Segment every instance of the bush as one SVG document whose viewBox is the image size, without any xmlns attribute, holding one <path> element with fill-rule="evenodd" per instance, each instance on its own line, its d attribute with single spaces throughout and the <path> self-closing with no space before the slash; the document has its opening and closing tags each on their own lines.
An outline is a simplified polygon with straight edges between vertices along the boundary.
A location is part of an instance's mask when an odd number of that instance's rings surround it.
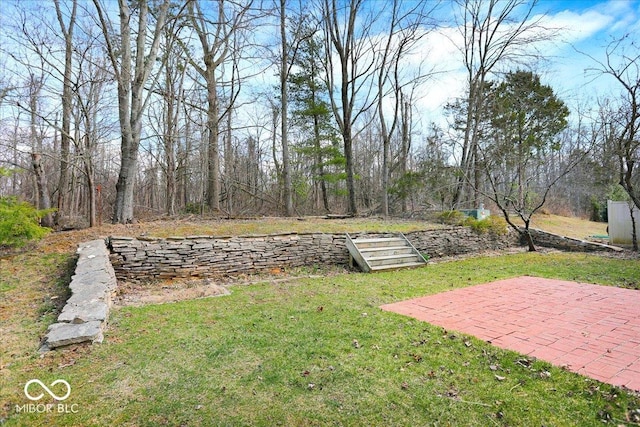
<svg viewBox="0 0 640 427">
<path fill-rule="evenodd" d="M 438 215 L 438 221 L 444 224 L 453 225 L 463 225 L 466 218 L 465 214 L 459 211 L 455 210 L 449 211 L 444 211 Z"/>
<path fill-rule="evenodd" d="M 507 233 L 507 225 L 506 221 L 502 218 L 497 216 L 489 216 L 486 218 L 481 220 L 477 220 L 471 217 L 467 217 L 464 221 L 464 225 L 471 227 L 474 231 L 480 234 L 489 232 L 494 235 L 503 235 Z"/>
<path fill-rule="evenodd" d="M 44 237 L 51 229 L 39 226 L 39 219 L 50 213 L 52 210 L 38 210 L 27 202 L 21 201 L 14 197 L 0 197 L 0 245 L 7 246 L 21 247 L 29 241 Z"/>
<path fill-rule="evenodd" d="M 187 203 L 185 207 L 184 208 L 184 213 L 187 214 L 197 214 L 197 215 L 201 214 L 201 204 L 199 203 Z"/>
</svg>

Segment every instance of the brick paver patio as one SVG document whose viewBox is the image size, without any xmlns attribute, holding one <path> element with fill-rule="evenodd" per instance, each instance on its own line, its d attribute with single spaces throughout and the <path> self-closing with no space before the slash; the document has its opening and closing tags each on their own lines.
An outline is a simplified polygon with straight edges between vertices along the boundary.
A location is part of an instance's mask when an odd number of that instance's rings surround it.
<svg viewBox="0 0 640 427">
<path fill-rule="evenodd" d="M 489 342 L 493 345 L 526 354 L 604 382 L 640 391 L 640 291 L 606 286 L 524 276 L 460 289 L 382 306 L 382 309 L 413 317 L 449 329 L 472 335 Z"/>
</svg>

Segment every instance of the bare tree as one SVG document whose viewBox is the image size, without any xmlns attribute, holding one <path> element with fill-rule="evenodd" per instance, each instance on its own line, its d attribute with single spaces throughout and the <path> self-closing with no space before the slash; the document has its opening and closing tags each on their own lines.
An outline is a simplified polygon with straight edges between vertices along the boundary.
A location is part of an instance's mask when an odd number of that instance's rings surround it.
<svg viewBox="0 0 640 427">
<path fill-rule="evenodd" d="M 422 2 L 410 3 L 399 0 L 392 0 L 386 38 L 377 64 L 377 113 L 380 124 L 380 132 L 383 144 L 381 203 L 382 215 L 389 216 L 389 196 L 391 160 L 391 141 L 401 119 L 401 114 L 407 106 L 403 104 L 404 100 L 403 91 L 409 86 L 414 86 L 424 81 L 429 76 L 420 70 L 416 73 L 408 76 L 402 76 L 402 65 L 403 59 L 426 34 L 430 25 L 427 21 L 431 12 L 437 6 L 437 2 L 429 3 Z M 387 120 L 386 110 L 390 104 L 391 109 L 390 120 Z M 407 143 L 405 134 L 402 142 Z"/>
<path fill-rule="evenodd" d="M 59 0 L 54 0 L 57 19 L 64 38 L 65 48 L 65 54 L 63 78 L 62 107 L 62 123 L 61 136 L 59 176 L 57 201 L 57 207 L 56 220 L 67 213 L 67 191 L 69 176 L 69 166 L 71 121 L 73 96 L 72 87 L 72 75 L 73 41 L 77 10 L 77 0 L 72 0 L 70 15 L 66 24 L 65 18 L 61 9 Z"/>
<path fill-rule="evenodd" d="M 372 94 L 373 78 L 375 67 L 375 58 L 371 51 L 371 33 L 383 8 L 365 10 L 365 0 L 350 0 L 343 3 L 336 0 L 323 0 L 321 13 L 326 46 L 326 72 L 331 106 L 343 140 L 346 172 L 346 182 L 348 197 L 348 213 L 357 214 L 356 192 L 354 166 L 354 139 L 357 134 L 353 127 L 361 116 L 375 104 L 377 98 Z M 338 64 L 334 63 L 337 58 Z"/>
<path fill-rule="evenodd" d="M 605 75 L 612 77 L 619 86 L 621 91 L 618 101 L 613 100 L 606 104 L 608 108 L 604 124 L 609 134 L 609 138 L 605 138 L 605 143 L 609 140 L 612 145 L 618 165 L 618 181 L 627 193 L 635 206 L 640 210 L 640 42 L 635 35 L 629 34 L 610 43 L 605 51 L 605 59 L 601 61 L 591 57 L 598 64 L 598 71 Z"/>
<path fill-rule="evenodd" d="M 51 208 L 51 202 L 48 190 L 48 178 L 43 163 L 43 141 L 45 137 L 44 132 L 40 125 L 39 104 L 40 93 L 44 83 L 44 76 L 31 73 L 28 84 L 29 98 L 29 104 L 28 109 L 30 113 L 30 137 L 32 145 L 32 151 L 31 155 L 33 171 L 35 176 L 35 181 L 37 192 L 37 208 L 47 210 Z M 54 223 L 51 213 L 49 211 L 41 220 L 42 225 L 46 227 L 52 227 Z"/>
<path fill-rule="evenodd" d="M 487 77 L 501 64 L 521 63 L 537 58 L 536 52 L 532 50 L 536 42 L 553 38 L 553 31 L 542 26 L 543 15 L 534 15 L 533 11 L 537 4 L 537 0 L 457 0 L 456 4 L 460 10 L 456 23 L 462 36 L 462 43 L 459 48 L 462 54 L 467 76 L 468 93 L 464 102 L 465 106 L 464 135 L 461 151 L 460 170 L 452 202 L 455 208 L 462 200 L 464 183 L 471 183 L 473 194 L 469 196 L 470 202 L 477 203 L 482 171 L 478 154 L 480 134 L 480 124 L 486 98 L 485 94 Z"/>
<path fill-rule="evenodd" d="M 293 216 L 293 203 L 292 188 L 291 171 L 288 136 L 288 86 L 287 82 L 293 62 L 293 57 L 290 62 L 289 44 L 287 39 L 286 12 L 286 0 L 279 0 L 279 7 L 280 29 L 281 46 L 280 59 L 280 83 L 281 119 L 282 162 L 283 182 L 284 185 L 283 192 L 285 207 L 285 216 Z"/>
<path fill-rule="evenodd" d="M 113 26 L 105 12 L 105 6 L 98 0 L 93 0 L 97 13 L 99 22 L 106 44 L 107 53 L 112 65 L 118 88 L 118 113 L 121 131 L 121 163 L 116 190 L 116 196 L 113 219 L 113 223 L 127 223 L 134 220 L 134 192 L 137 169 L 139 147 L 142 129 L 142 120 L 149 94 L 145 92 L 145 85 L 148 81 L 157 58 L 161 39 L 171 0 L 163 0 L 155 12 L 155 25 L 152 32 L 152 42 L 147 50 L 147 34 L 150 28 L 149 3 L 145 1 L 138 2 L 137 31 L 132 31 L 131 25 L 134 20 L 129 0 L 118 0 L 119 12 L 119 28 L 117 32 L 117 40 L 114 40 Z M 132 45 L 132 40 L 135 45 L 135 50 Z"/>
<path fill-rule="evenodd" d="M 190 0 L 188 4 L 189 16 L 193 27 L 198 37 L 202 51 L 204 67 L 195 60 L 191 58 L 190 63 L 202 77 L 205 81 L 207 93 L 208 164 L 207 195 L 207 205 L 212 212 L 220 212 L 220 165 L 219 140 L 221 129 L 220 123 L 225 114 L 230 114 L 233 102 L 228 102 L 228 108 L 222 110 L 218 92 L 220 88 L 219 75 L 221 65 L 227 61 L 232 53 L 232 43 L 234 34 L 245 24 L 245 19 L 252 6 L 252 0 L 243 4 L 219 0 L 215 2 L 217 10 L 213 19 L 203 12 L 199 0 Z"/>
</svg>

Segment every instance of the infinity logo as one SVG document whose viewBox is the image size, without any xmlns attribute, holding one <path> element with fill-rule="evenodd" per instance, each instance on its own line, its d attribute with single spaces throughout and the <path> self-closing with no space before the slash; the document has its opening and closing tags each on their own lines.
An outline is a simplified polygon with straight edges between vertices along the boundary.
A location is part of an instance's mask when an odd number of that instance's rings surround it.
<svg viewBox="0 0 640 427">
<path fill-rule="evenodd" d="M 26 397 L 31 400 L 34 401 L 40 400 L 44 395 L 44 393 L 34 396 L 30 395 L 28 389 L 30 385 L 35 383 L 39 385 L 53 398 L 57 400 L 62 401 L 66 399 L 70 396 L 71 392 L 71 387 L 69 383 L 63 379 L 59 379 L 53 382 L 50 386 L 53 387 L 60 383 L 65 385 L 67 389 L 65 396 L 60 397 L 53 393 L 44 383 L 37 379 L 32 379 L 25 384 L 24 391 Z"/>
</svg>

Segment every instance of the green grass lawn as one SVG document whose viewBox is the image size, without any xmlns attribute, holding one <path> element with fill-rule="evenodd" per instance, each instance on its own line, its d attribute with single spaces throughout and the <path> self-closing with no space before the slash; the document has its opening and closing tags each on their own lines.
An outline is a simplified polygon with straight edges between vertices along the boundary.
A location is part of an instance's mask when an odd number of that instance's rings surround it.
<svg viewBox="0 0 640 427">
<path fill-rule="evenodd" d="M 11 346 L 11 355 L 2 350 L 1 418 L 7 426 L 91 425 L 104 426 L 318 425 L 477 426 L 572 426 L 633 425 L 640 399 L 630 393 L 537 361 L 530 363 L 522 355 L 492 347 L 484 342 L 377 308 L 382 304 L 524 274 L 618 286 L 640 285 L 640 269 L 637 260 L 619 260 L 581 254 L 524 253 L 434 264 L 419 269 L 373 274 L 351 274 L 231 287 L 231 295 L 169 304 L 114 309 L 103 344 L 62 350 L 38 356 L 33 333 Z M 16 414 L 15 406 L 30 403 L 23 394 L 24 383 L 35 377 L 48 384 L 61 377 L 69 382 L 73 391 L 65 403 L 77 412 L 62 414 Z M 26 315 L 15 326 L 13 334 L 32 328 L 42 332 L 47 327 L 43 318 Z M 1 287 L 0 298 L 14 298 L 19 290 L 11 284 Z M 6 273 L 7 265 L 0 263 L 0 278 Z M 49 396 L 40 403 L 55 403 Z"/>
</svg>

